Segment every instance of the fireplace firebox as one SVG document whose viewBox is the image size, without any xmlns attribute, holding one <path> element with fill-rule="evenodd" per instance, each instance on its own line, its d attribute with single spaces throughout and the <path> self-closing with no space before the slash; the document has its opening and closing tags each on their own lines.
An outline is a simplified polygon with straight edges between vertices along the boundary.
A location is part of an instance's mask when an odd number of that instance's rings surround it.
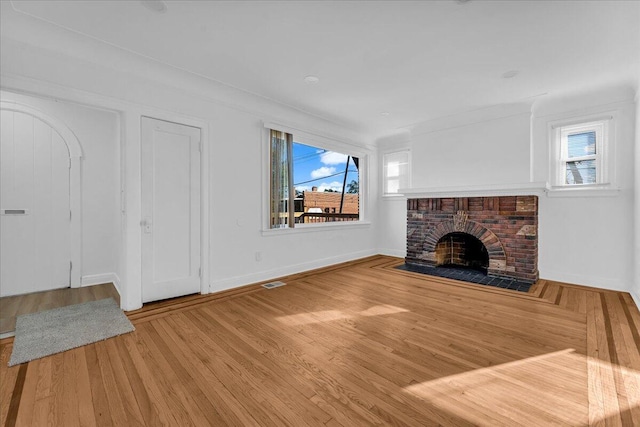
<svg viewBox="0 0 640 427">
<path fill-rule="evenodd" d="M 436 267 L 461 267 L 476 270 L 486 274 L 489 266 L 489 255 L 483 243 L 478 239 L 470 234 L 459 232 L 455 232 L 444 235 L 437 243 L 435 249 Z"/>
</svg>

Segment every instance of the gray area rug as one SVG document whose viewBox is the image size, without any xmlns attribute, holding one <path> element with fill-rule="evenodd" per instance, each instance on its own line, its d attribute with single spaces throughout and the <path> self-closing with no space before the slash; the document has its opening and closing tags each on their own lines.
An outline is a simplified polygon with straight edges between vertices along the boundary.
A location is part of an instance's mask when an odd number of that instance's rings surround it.
<svg viewBox="0 0 640 427">
<path fill-rule="evenodd" d="M 78 304 L 40 312 L 18 316 L 16 320 L 15 336 L 9 366 L 12 366 L 85 345 L 136 330 L 112 297 L 101 300 Z"/>
</svg>

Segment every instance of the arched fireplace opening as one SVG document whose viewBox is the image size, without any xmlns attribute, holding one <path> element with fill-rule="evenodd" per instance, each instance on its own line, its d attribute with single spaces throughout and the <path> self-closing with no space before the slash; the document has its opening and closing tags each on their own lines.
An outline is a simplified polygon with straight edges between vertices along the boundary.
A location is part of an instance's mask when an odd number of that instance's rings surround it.
<svg viewBox="0 0 640 427">
<path fill-rule="evenodd" d="M 489 255 L 487 250 L 483 243 L 475 237 L 467 233 L 461 232 L 453 232 L 443 236 L 436 245 L 435 250 L 436 267 L 459 267 L 471 269 L 487 274 L 489 263 Z"/>
</svg>

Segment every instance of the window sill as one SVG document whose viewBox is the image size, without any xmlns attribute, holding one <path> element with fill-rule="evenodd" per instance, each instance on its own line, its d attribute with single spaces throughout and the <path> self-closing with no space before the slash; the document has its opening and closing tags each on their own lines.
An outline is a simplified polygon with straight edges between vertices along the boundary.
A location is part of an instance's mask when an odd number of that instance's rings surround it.
<svg viewBox="0 0 640 427">
<path fill-rule="evenodd" d="M 552 186 L 546 190 L 547 196 L 550 197 L 615 197 L 620 195 L 621 190 L 620 188 L 611 186 L 611 184 L 594 184 L 590 185 L 570 186 Z"/>
<path fill-rule="evenodd" d="M 299 225 L 293 228 L 265 229 L 262 230 L 262 236 L 268 237 L 273 236 L 278 236 L 314 232 L 341 231 L 347 229 L 367 228 L 371 226 L 371 222 L 367 221 L 345 221 L 343 222 Z"/>
<path fill-rule="evenodd" d="M 382 200 L 394 200 L 398 201 L 407 200 L 407 196 L 402 193 L 385 193 L 387 194 L 382 194 Z"/>
</svg>

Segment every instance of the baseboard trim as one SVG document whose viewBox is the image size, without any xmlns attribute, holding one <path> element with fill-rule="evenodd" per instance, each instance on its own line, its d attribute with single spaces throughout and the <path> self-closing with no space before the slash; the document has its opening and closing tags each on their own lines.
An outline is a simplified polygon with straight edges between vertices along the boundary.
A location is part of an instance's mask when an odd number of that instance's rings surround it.
<svg viewBox="0 0 640 427">
<path fill-rule="evenodd" d="M 120 284 L 120 279 L 116 273 L 102 273 L 104 274 L 99 274 L 82 276 L 81 281 L 81 287 L 91 286 L 101 284 L 108 283 L 112 283 L 119 295 L 121 295 Z"/>
<path fill-rule="evenodd" d="M 640 311 L 640 295 L 637 293 L 633 291 L 631 291 L 629 292 L 635 304 L 639 311 Z"/>
<path fill-rule="evenodd" d="M 540 277 L 548 280 L 571 284 L 578 284 L 582 286 L 625 292 L 629 292 L 629 289 L 619 279 L 603 277 L 587 276 L 583 275 L 569 274 L 541 269 L 540 272 Z"/>
<path fill-rule="evenodd" d="M 210 293 L 223 291 L 250 284 L 267 281 L 286 276 L 346 262 L 378 254 L 378 250 L 371 250 L 355 252 L 338 256 L 325 258 L 321 259 L 266 271 L 219 280 L 211 280 L 209 288 Z"/>
<path fill-rule="evenodd" d="M 406 250 L 402 250 L 385 248 L 379 248 L 378 250 L 378 254 L 383 255 L 385 255 L 400 258 L 405 258 L 406 256 Z"/>
</svg>

